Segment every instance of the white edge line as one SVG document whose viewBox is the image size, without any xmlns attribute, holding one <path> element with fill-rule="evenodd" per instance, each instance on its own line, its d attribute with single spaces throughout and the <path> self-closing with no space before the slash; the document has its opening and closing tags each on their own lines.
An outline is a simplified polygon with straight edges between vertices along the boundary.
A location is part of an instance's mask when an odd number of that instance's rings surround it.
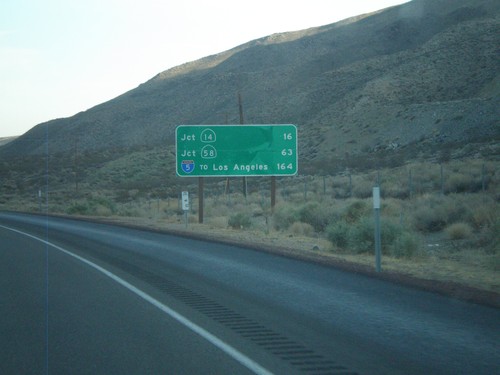
<svg viewBox="0 0 500 375">
<path fill-rule="evenodd" d="M 143 299 L 159 309 L 189 329 L 205 339 L 244 366 L 256 374 L 261 375 L 272 375 L 273 373 L 263 367 L 233 347 L 177 312 L 113 273 L 94 263 L 86 259 L 48 241 L 16 229 L 0 225 L 0 227 L 34 239 L 54 248 L 84 263 L 105 275 Z"/>
</svg>

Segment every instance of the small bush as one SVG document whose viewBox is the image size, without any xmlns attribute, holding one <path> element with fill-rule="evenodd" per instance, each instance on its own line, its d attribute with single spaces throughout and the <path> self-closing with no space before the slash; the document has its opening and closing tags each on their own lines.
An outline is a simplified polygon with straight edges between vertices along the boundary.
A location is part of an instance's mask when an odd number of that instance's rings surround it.
<svg viewBox="0 0 500 375">
<path fill-rule="evenodd" d="M 97 204 L 94 208 L 94 214 L 97 216 L 111 216 L 113 212 L 109 207 L 110 206 L 106 206 L 99 204 Z"/>
<path fill-rule="evenodd" d="M 433 208 L 426 206 L 419 206 L 414 212 L 413 218 L 416 229 L 423 232 L 437 232 L 442 230 L 446 225 L 446 218 L 445 214 L 443 210 L 437 208 Z"/>
<path fill-rule="evenodd" d="M 339 220 L 329 225 L 326 230 L 326 235 L 328 240 L 334 245 L 339 248 L 344 249 L 348 247 L 349 241 L 349 237 L 350 225 L 343 220 Z"/>
<path fill-rule="evenodd" d="M 451 195 L 443 198 L 441 208 L 444 212 L 447 224 L 451 224 L 456 222 L 460 222 L 464 220 L 468 220 L 470 216 L 470 212 L 465 205 L 462 199 L 461 199 L 456 195 Z"/>
<path fill-rule="evenodd" d="M 229 216 L 232 211 L 231 210 L 227 205 L 217 201 L 213 200 L 210 204 L 206 204 L 205 209 L 205 213 L 207 217 L 211 217 L 212 216 L 216 217 Z"/>
<path fill-rule="evenodd" d="M 375 249 L 375 226 L 374 219 L 370 217 L 364 217 L 359 222 L 350 224 L 341 220 L 331 224 L 327 229 L 327 239 L 338 248 L 344 249 L 352 253 L 358 254 L 363 253 L 372 253 Z M 420 244 L 417 236 L 391 220 L 387 218 L 382 218 L 381 223 L 381 238 L 382 252 L 387 255 L 393 256 L 398 258 L 415 256 L 420 248 Z"/>
<path fill-rule="evenodd" d="M 480 246 L 484 246 L 488 254 L 496 254 L 500 253 L 500 219 L 497 219 L 490 227 L 486 227 L 482 229 L 479 237 L 478 244 Z"/>
<path fill-rule="evenodd" d="M 372 196 L 373 188 L 373 182 L 365 180 L 362 180 L 358 179 L 357 181 L 353 182 L 353 195 L 357 198 L 363 199 L 368 198 Z"/>
<path fill-rule="evenodd" d="M 313 235 L 314 231 L 314 229 L 310 224 L 301 222 L 295 222 L 290 226 L 289 231 L 292 233 L 296 235 L 305 236 L 309 236 Z"/>
<path fill-rule="evenodd" d="M 366 201 L 360 200 L 356 200 L 348 206 L 345 210 L 342 215 L 343 219 L 348 223 L 354 223 L 359 221 L 363 217 L 369 214 L 370 209 Z"/>
<path fill-rule="evenodd" d="M 102 197 L 95 197 L 93 198 L 73 203 L 66 211 L 67 214 L 74 215 L 86 215 L 109 216 L 116 212 L 116 206 L 114 202 L 109 199 Z"/>
<path fill-rule="evenodd" d="M 249 228 L 251 225 L 251 220 L 250 216 L 246 213 L 239 212 L 229 217 L 228 224 L 231 228 L 236 229 L 240 229 Z"/>
<path fill-rule="evenodd" d="M 299 218 L 301 222 L 309 224 L 313 227 L 316 232 L 323 232 L 328 225 L 330 220 L 330 216 L 329 211 L 327 206 L 314 202 L 315 203 L 308 203 L 301 207 L 298 212 Z"/>
<path fill-rule="evenodd" d="M 273 224 L 275 229 L 280 230 L 284 230 L 288 229 L 290 225 L 291 225 L 295 222 L 300 221 L 298 209 L 291 205 L 281 205 L 277 207 L 273 215 Z"/>
<path fill-rule="evenodd" d="M 449 193 L 462 193 L 468 191 L 470 191 L 474 184 L 474 182 L 471 176 L 465 175 L 461 173 L 452 173 L 447 179 L 445 190 Z"/>
<path fill-rule="evenodd" d="M 209 217 L 206 221 L 206 223 L 212 227 L 217 228 L 226 228 L 228 225 L 228 219 L 225 217 Z"/>
<path fill-rule="evenodd" d="M 365 217 L 351 229 L 350 246 L 356 253 L 365 253 L 374 251 L 375 247 L 375 223 L 373 218 L 369 217 Z M 382 218 L 381 223 L 381 240 L 382 252 L 388 254 L 390 253 L 389 249 L 398 238 L 402 235 L 403 231 L 402 227 L 387 219 Z"/>
<path fill-rule="evenodd" d="M 375 231 L 373 218 L 364 218 L 357 223 L 352 226 L 349 232 L 349 249 L 355 253 L 365 253 L 374 251 L 374 231 Z"/>
<path fill-rule="evenodd" d="M 389 254 L 396 258 L 409 258 L 413 257 L 419 253 L 420 246 L 420 242 L 417 236 L 410 232 L 404 231 L 399 235 L 389 247 Z"/>
<path fill-rule="evenodd" d="M 443 230 L 445 227 L 454 223 L 472 221 L 472 208 L 467 205 L 465 200 L 459 195 L 453 194 L 448 196 L 424 196 L 415 203 L 417 207 L 414 212 L 413 216 L 415 228 L 423 232 L 435 232 Z"/>
<path fill-rule="evenodd" d="M 90 209 L 88 204 L 79 202 L 80 203 L 74 203 L 66 210 L 67 214 L 72 215 L 87 215 L 90 213 Z"/>
<path fill-rule="evenodd" d="M 450 237 L 449 238 L 453 240 L 464 239 L 470 238 L 472 234 L 472 229 L 470 225 L 466 223 L 460 222 L 452 224 L 445 229 L 446 234 Z"/>
<path fill-rule="evenodd" d="M 489 205 L 483 204 L 485 205 L 477 206 L 471 210 L 472 212 L 470 216 L 470 221 L 473 226 L 477 229 L 479 229 L 492 226 L 494 224 L 496 216 L 497 216 L 496 209 L 497 208 L 493 202 Z"/>
</svg>

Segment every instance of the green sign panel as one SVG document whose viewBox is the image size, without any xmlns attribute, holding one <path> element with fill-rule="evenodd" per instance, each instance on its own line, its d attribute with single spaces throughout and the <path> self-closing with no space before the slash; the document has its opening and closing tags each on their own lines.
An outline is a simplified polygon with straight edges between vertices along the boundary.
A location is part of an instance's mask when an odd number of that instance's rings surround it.
<svg viewBox="0 0 500 375">
<path fill-rule="evenodd" d="M 293 125 L 181 125 L 176 128 L 176 170 L 178 175 L 183 177 L 208 176 L 287 176 L 295 175 L 298 169 L 297 140 L 297 128 Z"/>
</svg>

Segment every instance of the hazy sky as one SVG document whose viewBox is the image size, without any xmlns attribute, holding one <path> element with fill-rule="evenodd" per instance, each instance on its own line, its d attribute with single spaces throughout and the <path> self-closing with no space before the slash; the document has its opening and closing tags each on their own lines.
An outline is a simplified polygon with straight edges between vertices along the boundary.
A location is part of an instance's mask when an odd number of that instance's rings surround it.
<svg viewBox="0 0 500 375">
<path fill-rule="evenodd" d="M 111 99 L 135 87 L 161 72 L 177 65 L 223 51 L 244 43 L 273 33 L 298 30 L 328 24 L 356 15 L 407 2 L 403 0 L 259 0 L 245 1 L 223 0 L 204 1 L 200 0 L 0 0 L 0 137 L 22 134 L 39 123 L 56 118 L 68 117 Z"/>
</svg>

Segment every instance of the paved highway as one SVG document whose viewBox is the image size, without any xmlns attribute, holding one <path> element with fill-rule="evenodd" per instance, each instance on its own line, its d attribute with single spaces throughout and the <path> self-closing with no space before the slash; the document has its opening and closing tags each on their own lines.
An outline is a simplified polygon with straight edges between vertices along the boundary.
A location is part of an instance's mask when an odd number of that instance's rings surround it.
<svg viewBox="0 0 500 375">
<path fill-rule="evenodd" d="M 473 304 L 314 264 L 238 247 L 107 225 L 54 218 L 0 212 L 0 374 L 360 374 L 499 374 L 500 355 L 498 350 L 500 313 L 498 309 Z"/>
</svg>

